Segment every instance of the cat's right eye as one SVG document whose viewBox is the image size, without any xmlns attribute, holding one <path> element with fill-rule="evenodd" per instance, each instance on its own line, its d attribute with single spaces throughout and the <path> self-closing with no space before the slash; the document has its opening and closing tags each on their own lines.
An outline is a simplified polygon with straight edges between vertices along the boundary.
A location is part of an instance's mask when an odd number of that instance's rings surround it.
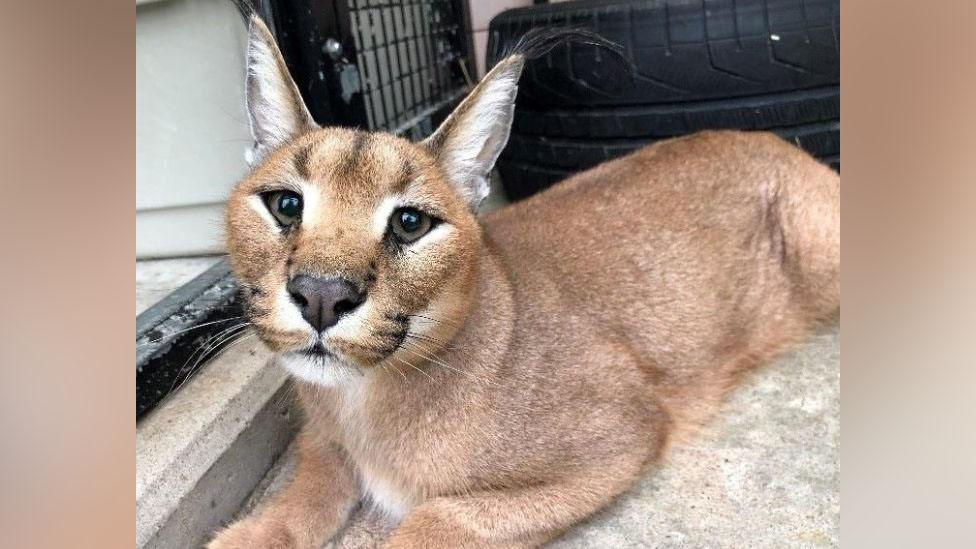
<svg viewBox="0 0 976 549">
<path fill-rule="evenodd" d="M 262 197 L 272 216 L 280 223 L 282 227 L 289 227 L 296 224 L 300 221 L 303 207 L 303 203 L 301 195 L 292 191 L 286 190 L 274 191 L 262 194 Z"/>
</svg>

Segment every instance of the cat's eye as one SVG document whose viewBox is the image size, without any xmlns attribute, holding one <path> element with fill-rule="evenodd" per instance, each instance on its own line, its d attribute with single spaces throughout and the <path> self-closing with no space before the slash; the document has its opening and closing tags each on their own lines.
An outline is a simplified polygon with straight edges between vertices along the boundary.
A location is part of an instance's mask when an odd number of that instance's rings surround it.
<svg viewBox="0 0 976 549">
<path fill-rule="evenodd" d="M 390 225 L 393 233 L 399 240 L 409 243 L 415 241 L 429 232 L 434 223 L 431 217 L 423 212 L 414 208 L 408 207 L 404 207 L 394 211 L 392 216 Z"/>
<path fill-rule="evenodd" d="M 303 207 L 303 203 L 301 195 L 292 191 L 284 190 L 270 192 L 263 195 L 266 204 L 271 214 L 282 226 L 287 227 L 291 226 L 300 221 Z"/>
</svg>

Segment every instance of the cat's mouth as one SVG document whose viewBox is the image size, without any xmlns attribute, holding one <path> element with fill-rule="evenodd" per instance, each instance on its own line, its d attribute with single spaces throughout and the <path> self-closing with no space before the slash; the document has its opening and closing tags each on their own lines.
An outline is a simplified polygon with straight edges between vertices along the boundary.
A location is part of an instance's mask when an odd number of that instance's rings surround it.
<svg viewBox="0 0 976 549">
<path fill-rule="evenodd" d="M 335 341 L 328 347 L 321 339 L 309 346 L 291 352 L 296 355 L 320 362 L 339 362 L 358 365 L 362 367 L 381 362 L 393 355 L 402 348 L 407 338 L 407 328 L 373 332 L 367 343 L 354 343 L 346 341 Z"/>
<path fill-rule="evenodd" d="M 300 352 L 300 354 L 310 357 L 324 359 L 337 359 L 337 355 L 325 347 L 321 341 L 317 341 L 316 343 Z"/>
</svg>

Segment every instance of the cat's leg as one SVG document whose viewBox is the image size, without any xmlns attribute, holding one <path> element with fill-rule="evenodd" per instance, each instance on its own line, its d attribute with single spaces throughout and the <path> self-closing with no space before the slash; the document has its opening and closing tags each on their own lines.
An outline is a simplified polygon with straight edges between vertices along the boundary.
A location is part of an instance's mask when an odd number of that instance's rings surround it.
<svg viewBox="0 0 976 549">
<path fill-rule="evenodd" d="M 625 456 L 618 459 L 610 460 L 591 470 L 566 474 L 563 478 L 543 484 L 450 497 L 434 498 L 415 508 L 406 516 L 386 544 L 386 549 L 443 548 L 514 548 L 537 547 L 608 504 L 638 479 L 643 467 L 644 456 Z"/>
<path fill-rule="evenodd" d="M 207 547 L 211 549 L 296 548 L 319 548 L 339 530 L 358 501 L 359 494 L 353 470 L 338 447 L 331 445 L 324 447 L 299 434 L 298 462 L 295 476 L 291 482 L 253 515 L 231 525 L 217 534 Z"/>
</svg>

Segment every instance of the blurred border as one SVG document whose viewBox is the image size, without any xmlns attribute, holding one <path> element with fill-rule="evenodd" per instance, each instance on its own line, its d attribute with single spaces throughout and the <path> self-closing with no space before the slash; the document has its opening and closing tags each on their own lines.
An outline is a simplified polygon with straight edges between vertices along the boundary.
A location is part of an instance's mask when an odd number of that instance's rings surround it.
<svg viewBox="0 0 976 549">
<path fill-rule="evenodd" d="M 0 221 L 0 289 L 0 407 L 3 499 L 0 503 L 0 547 L 130 548 L 134 542 L 134 327 L 135 81 L 135 3 L 131 0 L 91 2 L 8 2 L 0 25 L 2 132 L 0 139 Z"/>
<path fill-rule="evenodd" d="M 976 504 L 976 359 L 972 346 L 976 336 L 976 71 L 975 4 L 967 1 L 849 0 L 842 5 L 843 244 L 843 487 L 842 540 L 851 547 L 974 546 L 976 535 L 967 522 Z M 0 36 L 3 58 L 0 218 L 2 222 L 0 340 L 3 501 L 0 505 L 0 545 L 19 547 L 128 547 L 133 543 L 134 409 L 133 333 L 134 175 L 134 2 L 128 0 L 60 4 L 18 3 L 6 7 Z"/>
<path fill-rule="evenodd" d="M 976 504 L 976 357 L 976 141 L 976 36 L 976 3 L 971 1 L 849 0 L 842 3 L 843 263 L 842 409 L 842 541 L 852 547 L 975 547 L 976 533 L 968 523 Z"/>
</svg>

